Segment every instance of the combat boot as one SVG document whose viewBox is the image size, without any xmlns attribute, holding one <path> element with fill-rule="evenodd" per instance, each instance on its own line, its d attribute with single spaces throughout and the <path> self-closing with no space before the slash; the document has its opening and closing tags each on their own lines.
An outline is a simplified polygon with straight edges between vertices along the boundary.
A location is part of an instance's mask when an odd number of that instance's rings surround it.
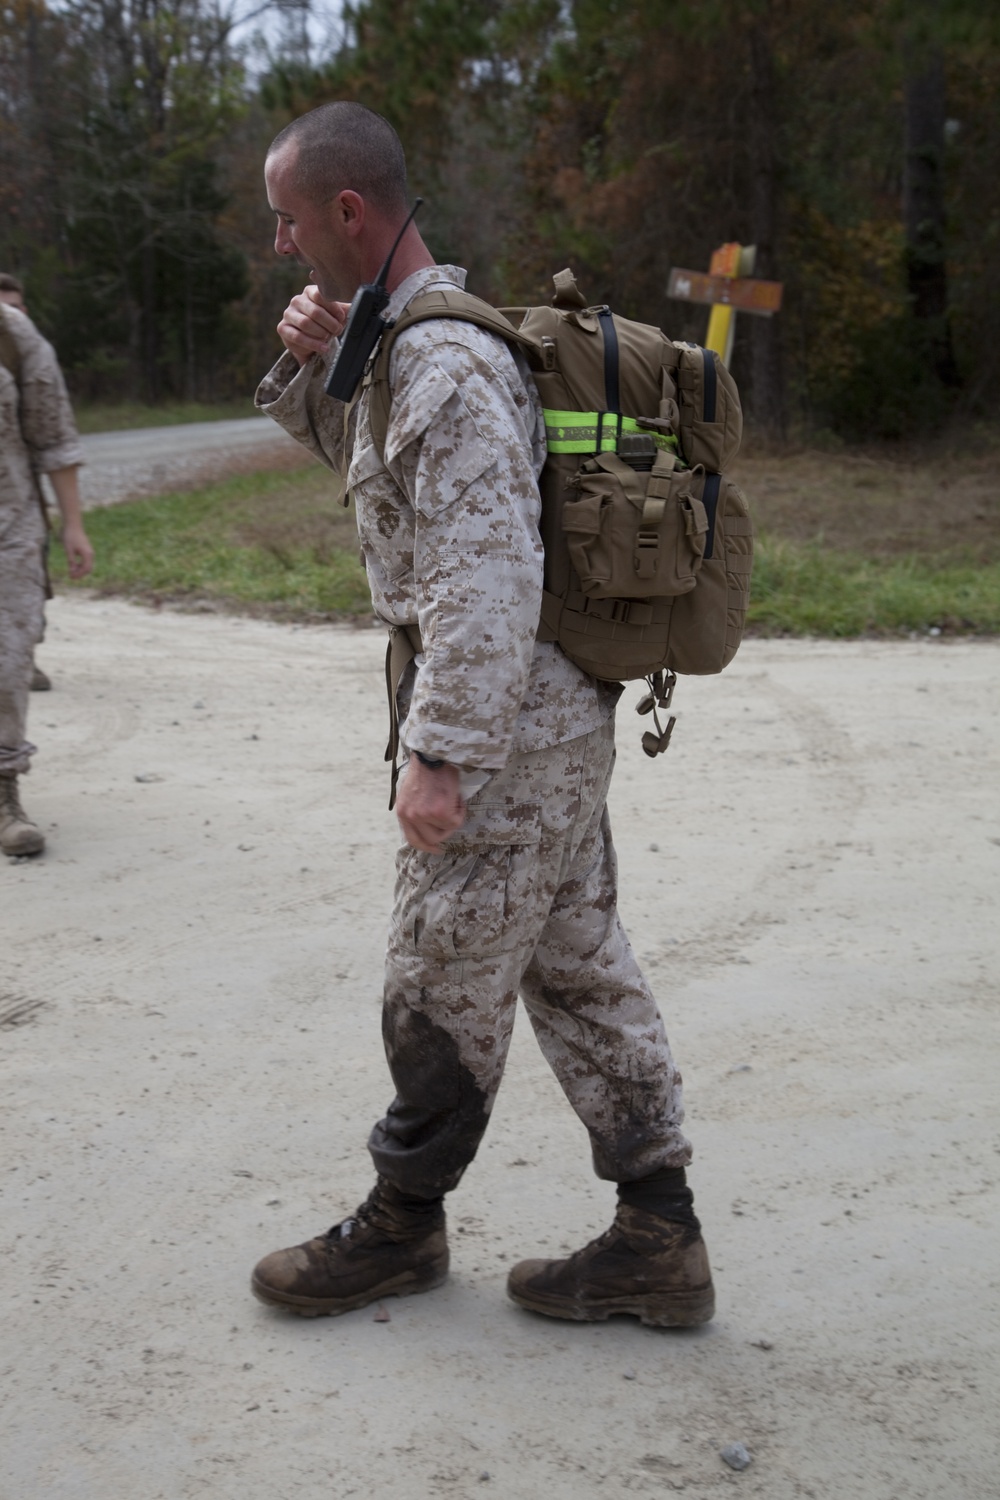
<svg viewBox="0 0 1000 1500">
<path fill-rule="evenodd" d="M 381 1177 L 370 1195 L 351 1217 L 332 1227 L 328 1232 L 301 1245 L 269 1254 L 255 1267 L 250 1288 L 260 1300 L 304 1316 L 338 1315 L 390 1295 L 403 1296 L 436 1288 L 446 1279 L 449 1262 L 444 1211 L 441 1200 L 425 1202 L 406 1197 Z"/>
<path fill-rule="evenodd" d="M 709 1321 L 714 1313 L 714 1293 L 706 1248 L 697 1225 L 674 1222 L 647 1211 L 620 1202 L 613 1224 L 605 1233 L 565 1260 L 525 1260 L 510 1270 L 507 1294 L 522 1307 L 551 1316 L 581 1321 L 603 1321 L 613 1314 L 632 1314 L 646 1325 L 661 1327 L 693 1326 Z"/>
<path fill-rule="evenodd" d="M 39 828 L 27 817 L 20 803 L 17 775 L 0 774 L 0 851 L 12 857 L 16 856 L 38 854 L 44 850 L 45 840 Z"/>
</svg>

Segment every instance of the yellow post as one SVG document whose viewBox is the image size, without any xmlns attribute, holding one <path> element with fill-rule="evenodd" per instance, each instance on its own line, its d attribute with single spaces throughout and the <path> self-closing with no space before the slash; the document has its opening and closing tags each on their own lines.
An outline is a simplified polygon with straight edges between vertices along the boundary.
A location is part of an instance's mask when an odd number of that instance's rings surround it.
<svg viewBox="0 0 1000 1500">
<path fill-rule="evenodd" d="M 719 354 L 723 364 L 728 368 L 732 353 L 735 330 L 735 311 L 729 304 L 717 303 L 711 307 L 705 347 Z M 736 242 L 730 242 L 718 248 L 711 257 L 710 274 L 730 278 L 751 275 L 754 268 L 755 246 L 743 246 Z"/>
</svg>

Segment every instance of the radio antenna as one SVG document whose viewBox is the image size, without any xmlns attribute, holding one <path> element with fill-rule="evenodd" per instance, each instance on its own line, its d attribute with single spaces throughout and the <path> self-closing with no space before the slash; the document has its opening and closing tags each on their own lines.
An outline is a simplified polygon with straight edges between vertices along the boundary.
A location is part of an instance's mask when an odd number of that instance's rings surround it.
<svg viewBox="0 0 1000 1500">
<path fill-rule="evenodd" d="M 329 374 L 326 385 L 327 395 L 346 402 L 352 400 L 372 354 L 388 324 L 383 315 L 390 299 L 386 283 L 394 256 L 405 233 L 424 200 L 418 196 L 407 218 L 398 233 L 375 283 L 361 285 L 355 294 L 341 339 L 340 348 Z"/>
<path fill-rule="evenodd" d="M 394 256 L 405 233 L 424 201 L 421 197 L 417 197 L 409 214 L 396 237 L 377 279 L 376 285 L 384 288 Z"/>
</svg>

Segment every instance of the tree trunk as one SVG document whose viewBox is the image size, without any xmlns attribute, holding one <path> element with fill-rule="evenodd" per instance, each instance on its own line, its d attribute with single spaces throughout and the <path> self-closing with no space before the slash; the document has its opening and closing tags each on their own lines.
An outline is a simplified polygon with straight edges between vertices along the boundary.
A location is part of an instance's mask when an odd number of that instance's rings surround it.
<svg viewBox="0 0 1000 1500">
<path fill-rule="evenodd" d="M 140 251 L 142 358 L 143 385 L 146 401 L 153 405 L 160 395 L 159 334 L 157 311 L 157 249 L 150 211 L 147 206 L 145 217 L 143 242 Z"/>
<path fill-rule="evenodd" d="M 756 252 L 754 274 L 767 280 L 776 277 L 776 255 L 778 187 L 776 81 L 772 46 L 766 23 L 755 23 L 750 31 L 751 93 L 748 137 L 751 175 L 751 223 Z M 751 341 L 751 376 L 749 413 L 755 428 L 784 441 L 787 426 L 783 368 L 777 316 L 749 318 Z"/>
<path fill-rule="evenodd" d="M 903 214 L 906 244 L 906 272 L 911 311 L 922 337 L 919 344 L 942 384 L 953 387 L 961 384 L 951 340 L 947 287 L 944 170 L 945 85 L 943 59 L 939 48 L 910 46 L 906 47 L 905 108 L 905 146 L 903 188 Z"/>
</svg>

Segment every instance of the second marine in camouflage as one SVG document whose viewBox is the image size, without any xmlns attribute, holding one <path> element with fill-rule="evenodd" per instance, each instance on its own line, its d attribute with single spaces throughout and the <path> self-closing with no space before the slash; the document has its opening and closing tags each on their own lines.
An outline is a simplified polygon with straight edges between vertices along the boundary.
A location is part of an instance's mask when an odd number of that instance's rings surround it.
<svg viewBox="0 0 1000 1500">
<path fill-rule="evenodd" d="M 485 330 L 449 319 L 415 325 L 397 338 L 390 372 L 393 400 L 383 459 L 371 440 L 364 392 L 348 413 L 323 392 L 350 295 L 381 263 L 407 210 L 405 167 L 399 142 L 386 121 L 357 105 L 334 103 L 298 119 L 271 146 L 266 173 L 278 249 L 308 265 L 315 282 L 291 302 L 279 329 L 288 350 L 258 390 L 258 404 L 332 468 L 348 473 L 375 610 L 391 626 L 419 626 L 421 650 L 400 681 L 398 706 L 404 761 L 396 809 L 403 832 L 385 974 L 383 1030 L 396 1096 L 369 1138 L 378 1181 L 365 1204 L 323 1236 L 267 1256 L 254 1270 L 253 1291 L 264 1300 L 304 1314 L 339 1313 L 386 1295 L 427 1289 L 441 1282 L 449 1266 L 442 1197 L 455 1188 L 482 1139 L 500 1081 L 519 992 L 547 1059 L 589 1134 L 596 1171 L 618 1185 L 619 1209 L 609 1232 L 565 1261 L 524 1261 L 510 1273 L 509 1294 L 524 1306 L 557 1316 L 590 1319 L 626 1311 L 658 1325 L 691 1325 L 712 1317 L 714 1299 L 708 1263 L 684 1170 L 692 1152 L 682 1130 L 681 1086 L 660 1015 L 617 915 L 617 870 L 605 801 L 614 758 L 614 708 L 619 689 L 586 676 L 553 645 L 536 642 L 543 567 L 537 476 L 545 457 L 543 415 L 522 355 Z M 421 291 L 464 282 L 462 271 L 436 265 L 412 225 L 394 262 L 389 317 Z"/>
<path fill-rule="evenodd" d="M 38 854 L 44 849 L 44 836 L 20 803 L 19 778 L 27 773 L 36 747 L 27 740 L 27 708 L 33 669 L 33 651 L 43 634 L 46 587 L 44 552 L 46 528 L 39 490 L 39 474 L 47 474 L 52 481 L 63 518 L 63 536 L 71 577 L 84 577 L 92 568 L 93 554 L 82 523 L 77 478 L 82 452 L 64 382 L 54 351 L 23 311 L 4 297 L 0 312 L 0 849 L 11 857 Z"/>
</svg>

